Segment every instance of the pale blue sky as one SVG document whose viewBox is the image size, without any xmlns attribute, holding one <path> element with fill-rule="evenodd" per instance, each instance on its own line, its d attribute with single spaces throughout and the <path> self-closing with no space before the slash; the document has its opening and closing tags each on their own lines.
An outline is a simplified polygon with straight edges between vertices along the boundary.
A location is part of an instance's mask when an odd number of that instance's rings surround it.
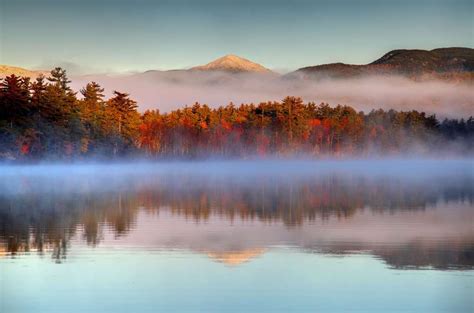
<svg viewBox="0 0 474 313">
<path fill-rule="evenodd" d="M 438 47 L 459 46 L 473 47 L 473 0 L 416 0 L 380 1 L 370 0 L 298 1 L 294 0 L 256 1 L 235 0 L 156 1 L 139 0 L 135 1 L 49 0 L 0 0 L 0 63 L 32 68 L 48 68 L 54 65 L 61 65 L 84 72 L 96 72 L 111 71 L 115 72 L 183 68 L 205 63 L 223 55 L 231 53 L 245 57 L 272 69 L 289 70 L 305 66 L 331 62 L 362 63 L 370 62 L 392 49 L 403 48 L 433 49 Z"/>
</svg>

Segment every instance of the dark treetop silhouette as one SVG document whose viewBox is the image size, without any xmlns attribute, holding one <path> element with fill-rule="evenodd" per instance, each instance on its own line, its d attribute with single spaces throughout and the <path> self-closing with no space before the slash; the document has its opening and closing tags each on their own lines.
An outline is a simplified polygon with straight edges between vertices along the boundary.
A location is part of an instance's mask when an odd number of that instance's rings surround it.
<svg viewBox="0 0 474 313">
<path fill-rule="evenodd" d="M 55 68 L 47 79 L 41 75 L 32 82 L 27 77 L 7 76 L 0 84 L 0 159 L 20 160 L 139 156 L 154 158 L 238 157 L 261 156 L 300 156 L 313 157 L 338 156 L 397 155 L 407 153 L 455 152 L 460 153 L 472 153 L 474 138 L 474 118 L 438 120 L 435 116 L 416 111 L 374 110 L 368 113 L 354 111 L 353 107 L 338 105 L 332 108 L 327 104 L 304 103 L 299 97 L 287 97 L 280 102 L 264 102 L 257 104 L 226 105 L 215 108 L 199 104 L 165 113 L 154 110 L 138 113 L 137 104 L 128 94 L 116 91 L 110 99 L 104 100 L 104 89 L 93 81 L 80 90 L 81 98 L 69 87 L 69 81 L 63 68 Z"/>
</svg>

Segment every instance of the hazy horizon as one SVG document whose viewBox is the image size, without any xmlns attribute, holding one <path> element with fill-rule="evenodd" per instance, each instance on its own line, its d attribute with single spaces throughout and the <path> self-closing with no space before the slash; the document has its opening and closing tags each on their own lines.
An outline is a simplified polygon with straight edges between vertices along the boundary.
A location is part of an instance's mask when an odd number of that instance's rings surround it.
<svg viewBox="0 0 474 313">
<path fill-rule="evenodd" d="M 62 66 L 74 74 L 141 71 L 153 69 L 167 70 L 187 68 L 205 63 L 227 54 L 236 54 L 280 72 L 313 65 L 337 62 L 356 64 L 367 64 L 393 49 L 431 49 L 443 47 L 473 47 L 472 2 L 463 0 L 410 1 L 382 2 L 369 0 L 357 1 L 248 1 L 244 0 L 236 1 L 141 1 L 137 3 L 124 1 L 42 1 L 20 0 L 1 2 L 0 18 L 0 63 L 29 68 L 46 69 L 56 66 Z M 412 9 L 406 10 L 407 4 Z"/>
<path fill-rule="evenodd" d="M 97 81 L 105 90 L 105 94 L 109 96 L 116 90 L 129 93 L 131 97 L 137 101 L 142 112 L 148 109 L 158 109 L 164 113 L 187 106 L 191 106 L 197 102 L 215 107 L 232 103 L 239 105 L 243 103 L 258 103 L 268 101 L 278 101 L 287 96 L 300 96 L 306 101 L 325 102 L 333 106 L 340 104 L 353 106 L 357 110 L 368 112 L 373 109 L 417 110 L 445 117 L 468 117 L 474 114 L 473 102 L 474 92 L 469 83 L 459 83 L 436 80 L 418 82 L 399 76 L 370 76 L 358 78 L 310 80 L 288 80 L 275 77 L 249 73 L 236 75 L 222 72 L 201 72 L 201 73 L 169 75 L 158 73 L 149 73 L 126 76 L 93 75 L 73 78 L 72 87 L 77 91 L 91 81 Z"/>
</svg>

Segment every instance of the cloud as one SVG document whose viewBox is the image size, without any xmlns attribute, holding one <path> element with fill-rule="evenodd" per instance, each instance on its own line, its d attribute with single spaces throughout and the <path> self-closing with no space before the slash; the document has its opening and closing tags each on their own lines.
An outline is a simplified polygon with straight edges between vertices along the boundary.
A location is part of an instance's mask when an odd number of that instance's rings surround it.
<svg viewBox="0 0 474 313">
<path fill-rule="evenodd" d="M 386 109 L 409 110 L 414 109 L 443 117 L 463 117 L 474 115 L 474 90 L 471 83 L 457 83 L 437 80 L 417 82 L 401 77 L 369 77 L 353 79 L 326 79 L 317 81 L 284 79 L 276 75 L 248 74 L 231 74 L 218 72 L 166 71 L 153 71 L 139 74 L 123 76 L 97 75 L 79 76 L 73 77 L 73 87 L 77 90 L 90 81 L 96 81 L 106 89 L 108 95 L 117 90 L 130 93 L 132 98 L 137 100 L 141 110 L 150 109 L 160 109 L 160 111 L 168 111 L 198 102 L 212 106 L 225 105 L 232 101 L 234 104 L 280 100 L 288 95 L 301 96 L 305 101 L 326 102 L 332 105 L 343 104 L 352 106 L 359 110 L 367 111 L 380 108 Z"/>
</svg>

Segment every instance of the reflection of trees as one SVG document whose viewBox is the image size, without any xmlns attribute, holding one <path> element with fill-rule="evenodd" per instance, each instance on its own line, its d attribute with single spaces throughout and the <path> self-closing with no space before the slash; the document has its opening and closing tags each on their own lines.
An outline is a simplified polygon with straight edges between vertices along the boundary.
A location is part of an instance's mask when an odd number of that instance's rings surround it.
<svg viewBox="0 0 474 313">
<path fill-rule="evenodd" d="M 172 212 L 197 220 L 205 220 L 211 215 L 218 215 L 231 220 L 238 218 L 243 220 L 256 219 L 267 221 L 281 221 L 290 226 L 297 225 L 319 218 L 326 219 L 330 217 L 347 218 L 366 207 L 374 211 L 423 209 L 428 205 L 435 205 L 439 200 L 450 201 L 473 201 L 473 192 L 470 178 L 456 180 L 447 185 L 442 181 L 421 181 L 417 183 L 391 178 L 372 179 L 361 177 L 347 179 L 340 176 L 325 176 L 317 179 L 291 180 L 281 177 L 257 180 L 251 185 L 228 181 L 211 182 L 201 181 L 172 182 L 157 189 L 147 187 L 140 190 L 138 196 L 142 199 L 145 207 L 156 208 L 163 206 L 169 207 Z"/>
<path fill-rule="evenodd" d="M 66 194 L 50 194 L 31 193 L 11 198 L 0 198 L 0 238 L 7 246 L 7 251 L 13 254 L 24 251 L 36 250 L 41 253 L 47 250 L 51 250 L 55 259 L 59 261 L 65 257 L 69 241 L 76 233 L 78 228 L 82 227 L 85 239 L 88 244 L 95 245 L 99 242 L 101 235 L 101 225 L 106 225 L 112 228 L 114 233 L 118 236 L 126 233 L 130 228 L 136 215 L 137 207 L 136 203 L 128 203 L 122 204 L 121 194 L 103 194 L 97 193 L 76 195 Z M 128 197 L 131 201 L 137 201 L 132 197 Z"/>
<path fill-rule="evenodd" d="M 328 175 L 308 178 L 291 178 L 276 175 L 248 181 L 226 177 L 213 178 L 174 176 L 155 178 L 132 177 L 124 184 L 117 186 L 112 181 L 109 189 L 76 181 L 73 188 L 56 188 L 46 191 L 37 186 L 52 183 L 46 180 L 33 185 L 28 185 L 18 194 L 0 196 L 0 238 L 7 251 L 13 254 L 18 252 L 36 250 L 40 252 L 51 250 L 55 259 L 59 261 L 65 257 L 70 239 L 80 230 L 88 244 L 95 245 L 100 242 L 104 227 L 110 228 L 116 236 L 121 236 L 134 227 L 138 210 L 144 210 L 154 213 L 164 209 L 196 221 L 205 220 L 214 215 L 230 220 L 251 220 L 256 219 L 267 222 L 280 221 L 291 227 L 320 218 L 349 218 L 361 210 L 371 210 L 375 213 L 400 210 L 421 210 L 440 201 L 473 201 L 472 178 L 468 176 L 459 176 L 454 179 L 438 179 L 422 180 L 384 177 Z"/>
<path fill-rule="evenodd" d="M 334 243 L 329 247 L 307 247 L 307 251 L 315 251 L 333 255 L 344 255 L 353 253 L 356 251 L 366 251 L 385 262 L 391 267 L 395 269 L 408 269 L 431 268 L 440 270 L 459 269 L 474 269 L 474 243 L 471 238 L 466 238 L 465 240 L 440 242 L 417 240 L 399 245 L 389 245 L 385 246 L 366 244 L 340 244 Z"/>
<path fill-rule="evenodd" d="M 413 242 L 398 249 L 388 250 L 390 249 L 381 249 L 375 252 L 389 264 L 395 268 L 404 269 L 424 267 L 430 267 L 438 269 L 453 269 L 474 268 L 474 243 L 472 241 L 463 244 L 453 243 L 440 243 L 436 245 L 431 245 L 421 242 Z"/>
</svg>

